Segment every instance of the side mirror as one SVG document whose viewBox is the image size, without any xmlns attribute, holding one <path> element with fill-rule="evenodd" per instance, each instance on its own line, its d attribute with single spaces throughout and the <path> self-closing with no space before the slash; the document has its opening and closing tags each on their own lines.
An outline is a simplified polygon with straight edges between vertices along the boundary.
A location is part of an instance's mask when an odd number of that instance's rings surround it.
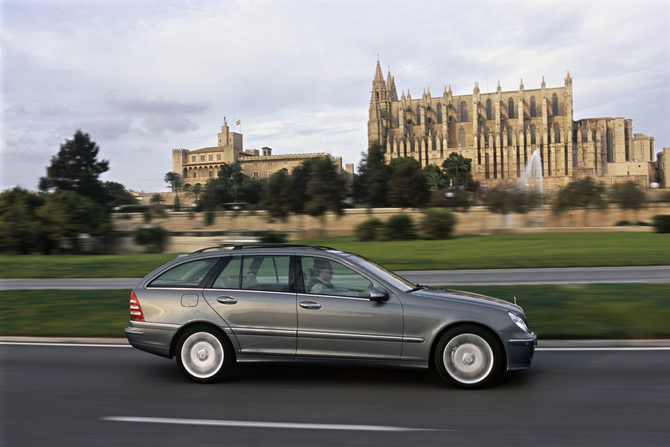
<svg viewBox="0 0 670 447">
<path fill-rule="evenodd" d="M 389 300 L 389 296 L 388 292 L 384 289 L 377 287 L 369 289 L 369 297 L 370 301 L 379 302 L 385 302 Z"/>
</svg>

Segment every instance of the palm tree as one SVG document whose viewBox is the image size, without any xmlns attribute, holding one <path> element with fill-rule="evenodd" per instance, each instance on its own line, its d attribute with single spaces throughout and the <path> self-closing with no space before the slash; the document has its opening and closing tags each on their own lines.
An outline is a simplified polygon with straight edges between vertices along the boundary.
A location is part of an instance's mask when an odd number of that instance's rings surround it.
<svg viewBox="0 0 670 447">
<path fill-rule="evenodd" d="M 204 191 L 204 189 L 202 185 L 198 183 L 198 184 L 191 186 L 185 188 L 186 194 L 189 197 L 193 198 L 193 200 L 196 205 L 199 203 L 199 199 L 201 195 Z"/>
<path fill-rule="evenodd" d="M 446 176 L 453 182 L 452 184 L 453 188 L 457 189 L 461 185 L 465 186 L 465 184 L 471 172 L 471 166 L 472 160 L 464 157 L 456 152 L 452 152 L 447 159 L 443 162 L 442 166 L 444 169 Z"/>
</svg>

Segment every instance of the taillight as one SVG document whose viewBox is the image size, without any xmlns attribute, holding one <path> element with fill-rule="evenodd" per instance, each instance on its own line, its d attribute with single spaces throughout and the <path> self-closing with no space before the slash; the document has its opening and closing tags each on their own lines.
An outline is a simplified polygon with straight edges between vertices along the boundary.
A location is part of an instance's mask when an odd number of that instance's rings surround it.
<svg viewBox="0 0 670 447">
<path fill-rule="evenodd" d="M 142 309 L 138 300 L 133 290 L 131 293 L 130 300 L 129 305 L 130 303 L 130 321 L 145 321 Z"/>
</svg>

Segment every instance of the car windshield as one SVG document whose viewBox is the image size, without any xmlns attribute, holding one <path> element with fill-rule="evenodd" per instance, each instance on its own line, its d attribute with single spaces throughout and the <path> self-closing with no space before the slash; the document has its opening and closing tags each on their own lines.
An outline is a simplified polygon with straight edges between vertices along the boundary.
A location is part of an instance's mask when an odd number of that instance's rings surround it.
<svg viewBox="0 0 670 447">
<path fill-rule="evenodd" d="M 357 255 L 353 255 L 347 258 L 355 264 L 364 268 L 388 284 L 401 290 L 406 291 L 415 289 L 415 285 L 407 280 L 366 258 Z"/>
</svg>

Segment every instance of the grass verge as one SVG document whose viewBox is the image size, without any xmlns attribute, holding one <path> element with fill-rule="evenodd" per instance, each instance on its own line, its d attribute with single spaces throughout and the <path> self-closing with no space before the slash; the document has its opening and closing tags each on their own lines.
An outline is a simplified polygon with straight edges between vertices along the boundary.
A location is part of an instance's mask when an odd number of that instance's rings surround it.
<svg viewBox="0 0 670 447">
<path fill-rule="evenodd" d="M 494 296 L 511 302 L 516 295 L 518 304 L 523 307 L 527 315 L 531 329 L 538 333 L 541 339 L 637 339 L 670 338 L 670 284 L 592 284 L 578 287 L 570 287 L 554 285 L 520 286 L 452 286 L 458 289 Z M 123 329 L 129 325 L 128 303 L 130 290 L 12 290 L 0 292 L 0 335 L 99 337 L 124 337 Z"/>
<path fill-rule="evenodd" d="M 358 242 L 351 237 L 303 240 L 299 242 L 328 246 L 360 254 L 379 263 L 392 270 L 492 269 L 499 268 L 528 268 L 670 265 L 670 234 L 642 233 L 622 233 L 556 233 L 474 236 L 461 236 L 445 241 L 425 241 Z M 57 256 L 0 256 L 0 278 L 136 278 L 143 277 L 154 269 L 175 258 L 176 254 L 168 254 Z"/>
</svg>

